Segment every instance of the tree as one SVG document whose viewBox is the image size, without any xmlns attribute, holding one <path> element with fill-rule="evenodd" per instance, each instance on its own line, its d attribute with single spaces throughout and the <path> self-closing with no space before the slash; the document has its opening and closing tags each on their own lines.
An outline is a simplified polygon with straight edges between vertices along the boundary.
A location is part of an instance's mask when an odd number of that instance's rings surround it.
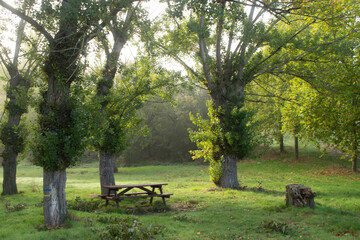
<svg viewBox="0 0 360 240">
<path fill-rule="evenodd" d="M 359 129 L 358 121 L 359 113 L 357 105 L 358 104 L 359 86 L 357 79 L 359 78 L 358 48 L 359 42 L 358 25 L 357 18 L 359 11 L 358 5 L 353 5 L 354 3 L 346 1 L 338 1 L 338 5 L 333 5 L 328 14 L 337 18 L 332 17 L 327 21 L 321 21 L 314 25 L 311 33 L 309 33 L 307 39 L 310 41 L 327 38 L 328 39 L 334 39 L 333 43 L 321 51 L 315 52 L 308 57 L 313 60 L 306 62 L 300 62 L 292 64 L 288 67 L 295 69 L 299 72 L 308 73 L 307 77 L 298 75 L 294 75 L 291 81 L 291 97 L 296 100 L 296 104 L 287 104 L 283 110 L 285 126 L 286 129 L 297 133 L 300 137 L 317 143 L 319 148 L 337 148 L 347 155 L 351 156 L 352 168 L 355 173 L 357 169 Z"/>
<path fill-rule="evenodd" d="M 239 184 L 237 176 L 237 160 L 242 158 L 249 152 L 251 144 L 251 135 L 246 127 L 248 116 L 243 109 L 246 85 L 263 74 L 271 73 L 279 69 L 283 69 L 286 64 L 302 57 L 307 53 L 317 48 L 311 48 L 298 55 L 281 55 L 280 50 L 290 44 L 306 29 L 315 21 L 311 19 L 299 19 L 298 29 L 281 34 L 274 28 L 282 21 L 290 23 L 287 19 L 287 15 L 307 5 L 307 2 L 269 1 L 200 1 L 184 0 L 182 1 L 168 1 L 169 7 L 169 19 L 166 26 L 168 33 L 158 47 L 185 67 L 187 71 L 207 89 L 211 97 L 211 104 L 208 105 L 210 121 L 203 121 L 198 117 L 193 119 L 199 126 L 199 133 L 192 134 L 192 139 L 197 143 L 200 150 L 194 152 L 196 157 L 203 157 L 210 161 L 210 166 L 218 176 L 213 179 L 216 185 L 226 188 L 238 188 Z M 270 13 L 273 17 L 265 24 L 261 19 L 265 13 Z M 194 67 L 184 56 L 189 58 L 196 63 Z M 245 10 L 244 6 L 249 6 L 249 12 Z M 263 50 L 267 46 L 267 51 Z M 172 21 L 173 25 L 168 22 Z"/>
<path fill-rule="evenodd" d="M 259 143 L 269 144 L 273 142 L 274 140 L 279 143 L 279 153 L 285 153 L 283 126 L 283 117 L 281 111 L 286 101 L 291 101 L 291 99 L 284 98 L 288 95 L 289 87 L 289 82 L 285 79 L 271 74 L 267 74 L 251 82 L 246 89 L 246 101 L 245 108 L 250 111 L 254 111 L 255 113 L 251 121 L 255 123 L 257 131 L 256 138 L 259 138 Z"/>
<path fill-rule="evenodd" d="M 84 127 L 81 123 L 82 113 L 72 93 L 72 84 L 80 80 L 81 56 L 87 44 L 108 22 L 107 18 L 112 16 L 122 9 L 122 1 L 116 1 L 111 3 L 73 0 L 53 1 L 42 2 L 40 10 L 32 9 L 31 15 L 27 15 L 0 0 L 0 5 L 27 22 L 38 32 L 42 34 L 47 41 L 46 53 L 42 68 L 44 75 L 44 86 L 42 90 L 42 102 L 39 107 L 39 128 L 35 138 L 34 155 L 34 163 L 44 168 L 43 184 L 44 190 L 44 212 L 45 224 L 50 227 L 54 227 L 63 223 L 67 215 L 65 192 L 66 178 L 66 168 L 76 163 L 77 157 L 81 155 L 84 147 L 83 138 L 86 133 Z M 100 14 L 108 7 L 112 9 L 109 15 Z"/>
<path fill-rule="evenodd" d="M 171 75 L 163 69 L 157 68 L 155 64 L 156 60 L 151 57 L 144 57 L 136 59 L 136 63 L 129 66 L 120 63 L 119 59 L 121 51 L 126 43 L 132 36 L 136 32 L 142 32 L 142 26 L 148 24 L 146 13 L 140 6 L 140 2 L 135 3 L 129 2 L 123 5 L 123 12 L 122 16 L 114 15 L 108 24 L 107 28 L 112 36 L 112 41 L 108 41 L 108 37 L 104 34 L 97 37 L 105 53 L 106 61 L 99 74 L 93 74 L 96 79 L 96 95 L 94 99 L 102 116 L 100 118 L 100 124 L 95 125 L 97 138 L 95 142 L 95 147 L 99 152 L 99 166 L 101 193 L 106 194 L 108 190 L 102 186 L 115 184 L 114 173 L 116 156 L 126 148 L 128 133 L 131 129 L 136 129 L 140 122 L 135 114 L 137 109 L 141 108 L 148 96 L 159 94 L 164 86 L 170 87 Z M 173 76 L 175 81 L 177 76 Z M 118 83 L 114 85 L 116 79 Z"/>
<path fill-rule="evenodd" d="M 106 61 L 101 71 L 101 76 L 97 82 L 96 95 L 96 100 L 100 105 L 100 111 L 104 116 L 106 118 L 100 126 L 99 130 L 103 132 L 102 138 L 110 138 L 117 134 L 123 135 L 122 131 L 115 133 L 116 129 L 110 129 L 109 120 L 112 116 L 109 115 L 108 109 L 109 105 L 114 104 L 113 100 L 110 101 L 109 98 L 112 94 L 110 89 L 113 87 L 114 79 L 118 69 L 119 64 L 118 63 L 121 51 L 128 40 L 137 29 L 134 25 L 135 21 L 139 18 L 139 3 L 134 7 L 132 2 L 128 2 L 124 8 L 124 13 L 125 19 L 121 19 L 121 16 L 115 15 L 112 18 L 107 27 L 111 33 L 113 45 L 110 51 L 109 41 L 110 42 L 105 34 L 98 36 L 98 39 L 105 51 Z M 105 145 L 111 140 L 102 139 L 104 142 L 96 145 L 97 150 L 99 150 L 99 170 L 100 178 L 101 194 L 106 194 L 107 189 L 103 188 L 104 185 L 115 185 L 114 172 L 116 152 L 116 148 L 109 150 L 114 145 L 108 146 Z M 118 142 L 119 145 L 123 145 L 122 136 L 117 135 L 118 138 L 113 140 Z"/>
<path fill-rule="evenodd" d="M 5 148 L 2 154 L 4 160 L 2 164 L 4 173 L 3 176 L 3 188 L 2 195 L 18 194 L 16 182 L 16 170 L 18 154 L 24 150 L 27 132 L 24 124 L 20 122 L 23 114 L 27 112 L 29 103 L 29 90 L 32 84 L 32 80 L 35 76 L 37 72 L 36 54 L 33 53 L 36 52 L 37 42 L 31 41 L 31 39 L 25 37 L 25 21 L 21 20 L 17 27 L 16 36 L 15 48 L 12 59 L 9 55 L 10 51 L 0 44 L 1 48 L 0 59 L 7 71 L 8 75 L 8 82 L 5 106 L 7 120 L 2 123 L 1 127 L 0 138 L 5 147 Z M 27 61 L 23 64 L 20 63 L 21 60 L 20 53 L 27 54 Z M 23 11 L 27 11 L 31 6 L 26 0 L 22 7 Z M 21 47 L 26 38 L 29 44 L 28 51 Z"/>
<path fill-rule="evenodd" d="M 172 82 L 178 79 L 177 75 L 157 66 L 155 59 L 146 57 L 142 57 L 133 64 L 127 66 L 123 65 L 118 75 L 114 80 L 116 81 L 112 90 L 108 93 L 104 99 L 108 104 L 99 106 L 102 110 L 101 125 L 97 132 L 97 140 L 94 145 L 100 152 L 100 176 L 101 190 L 102 194 L 107 193 L 103 185 L 114 185 L 115 181 L 114 177 L 115 157 L 120 153 L 128 146 L 128 136 L 143 130 L 138 128 L 141 120 L 136 114 L 137 110 L 141 108 L 146 101 L 153 96 L 161 96 L 165 99 L 171 97 L 173 90 Z"/>
</svg>

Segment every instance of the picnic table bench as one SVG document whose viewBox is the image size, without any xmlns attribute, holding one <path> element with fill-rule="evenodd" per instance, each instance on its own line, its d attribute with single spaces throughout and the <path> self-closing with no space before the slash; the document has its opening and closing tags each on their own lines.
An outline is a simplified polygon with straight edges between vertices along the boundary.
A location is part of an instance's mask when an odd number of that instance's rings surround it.
<svg viewBox="0 0 360 240">
<path fill-rule="evenodd" d="M 174 194 L 170 193 L 163 193 L 162 187 L 168 183 L 150 183 L 146 184 L 138 184 L 120 185 L 102 186 L 108 189 L 108 193 L 104 195 L 100 195 L 101 198 L 106 200 L 106 207 L 108 204 L 109 200 L 116 201 L 117 208 L 119 208 L 119 202 L 124 199 L 145 198 L 150 198 L 150 205 L 152 202 L 154 197 L 161 197 L 165 206 L 166 206 L 165 198 L 170 198 L 170 196 Z M 133 189 L 137 189 L 140 192 L 129 192 Z"/>
</svg>

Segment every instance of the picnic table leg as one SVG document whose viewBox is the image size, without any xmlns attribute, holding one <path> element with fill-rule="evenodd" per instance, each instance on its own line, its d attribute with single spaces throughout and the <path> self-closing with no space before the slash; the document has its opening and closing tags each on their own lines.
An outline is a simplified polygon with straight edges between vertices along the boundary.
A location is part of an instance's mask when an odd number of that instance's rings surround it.
<svg viewBox="0 0 360 240">
<path fill-rule="evenodd" d="M 110 196 L 111 191 L 112 190 L 108 189 L 108 194 L 106 195 Z M 110 200 L 106 199 L 106 206 L 108 206 L 109 201 Z"/>
<path fill-rule="evenodd" d="M 162 197 L 163 202 L 164 206 L 166 206 L 165 197 Z M 159 188 L 161 194 L 163 194 L 162 187 L 161 185 Z"/>
<path fill-rule="evenodd" d="M 153 198 L 152 196 L 150 199 L 150 204 L 152 204 Z M 155 187 L 152 187 L 152 192 L 155 193 Z"/>
</svg>

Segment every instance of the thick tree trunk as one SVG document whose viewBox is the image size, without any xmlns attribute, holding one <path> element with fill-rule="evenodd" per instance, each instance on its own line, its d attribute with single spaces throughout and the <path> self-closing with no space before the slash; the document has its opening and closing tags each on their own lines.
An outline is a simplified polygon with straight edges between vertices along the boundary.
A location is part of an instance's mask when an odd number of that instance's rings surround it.
<svg viewBox="0 0 360 240">
<path fill-rule="evenodd" d="M 18 154 L 13 151 L 11 146 L 7 145 L 5 147 L 5 152 L 7 152 L 8 157 L 4 157 L 3 164 L 2 162 L 3 168 L 3 190 L 2 195 L 7 195 L 16 194 L 18 193 L 16 181 L 17 161 L 17 156 Z"/>
<path fill-rule="evenodd" d="M 100 177 L 101 193 L 102 195 L 107 194 L 107 189 L 102 186 L 109 185 L 115 185 L 114 171 L 115 167 L 115 154 L 108 153 L 101 151 L 100 150 L 99 157 L 99 169 Z"/>
<path fill-rule="evenodd" d="M 234 156 L 225 155 L 223 158 L 224 159 L 221 166 L 222 170 L 222 174 L 219 180 L 216 184 L 218 187 L 227 188 L 235 188 L 235 189 L 240 187 L 237 176 L 237 158 Z"/>
<path fill-rule="evenodd" d="M 49 227 L 56 227 L 64 223 L 67 215 L 66 197 L 65 193 L 66 181 L 66 170 L 53 171 L 49 171 L 44 169 L 43 174 L 43 181 L 44 193 L 43 202 L 44 216 L 45 224 Z"/>
<path fill-rule="evenodd" d="M 314 192 L 312 192 L 311 188 L 303 185 L 297 184 L 290 184 L 286 186 L 286 197 L 285 201 L 286 205 L 287 206 L 306 207 L 315 208 L 314 196 L 318 195 Z"/>
<path fill-rule="evenodd" d="M 294 149 L 295 159 L 298 160 L 299 158 L 299 152 L 298 141 L 298 137 L 296 136 L 294 136 Z"/>
</svg>

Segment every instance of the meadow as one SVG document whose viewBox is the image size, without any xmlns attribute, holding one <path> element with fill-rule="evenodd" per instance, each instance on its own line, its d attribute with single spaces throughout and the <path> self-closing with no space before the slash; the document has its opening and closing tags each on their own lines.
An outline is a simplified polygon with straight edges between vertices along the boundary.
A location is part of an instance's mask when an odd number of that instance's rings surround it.
<svg viewBox="0 0 360 240">
<path fill-rule="evenodd" d="M 206 164 L 192 163 L 178 165 L 119 168 L 119 172 L 115 174 L 117 184 L 160 182 L 166 182 L 165 192 L 174 193 L 167 201 L 169 207 L 163 207 L 160 200 L 149 206 L 148 200 L 137 199 L 121 201 L 119 210 L 113 205 L 105 207 L 101 200 L 92 200 L 99 192 L 98 163 L 84 163 L 67 170 L 67 199 L 70 204 L 80 200 L 100 203 L 96 209 L 89 212 L 80 211 L 69 208 L 69 218 L 62 228 L 49 231 L 43 225 L 42 194 L 42 169 L 23 161 L 18 166 L 17 181 L 20 194 L 0 197 L 0 239 L 97 239 L 96 229 L 104 228 L 104 224 L 97 221 L 100 216 L 111 216 L 130 217 L 135 215 L 142 224 L 149 227 L 159 226 L 162 232 L 155 235 L 156 239 L 360 239 L 360 190 L 359 186 L 360 174 L 351 173 L 350 163 L 333 156 L 318 157 L 322 154 L 311 148 L 302 150 L 300 160 L 294 161 L 291 153 L 280 155 L 273 150 L 263 155 L 240 161 L 238 165 L 238 176 L 244 188 L 240 190 L 218 189 L 209 179 Z M 315 209 L 303 208 L 285 207 L 285 186 L 291 183 L 297 183 L 309 186 L 317 193 Z"/>
</svg>

